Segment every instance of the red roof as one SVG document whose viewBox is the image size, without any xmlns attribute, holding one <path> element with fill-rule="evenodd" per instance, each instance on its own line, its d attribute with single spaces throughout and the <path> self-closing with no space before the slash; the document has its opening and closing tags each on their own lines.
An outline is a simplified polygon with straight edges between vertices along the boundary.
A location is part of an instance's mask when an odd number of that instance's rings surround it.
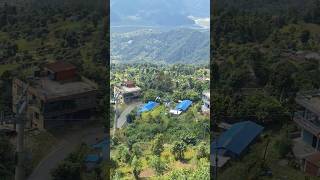
<svg viewBox="0 0 320 180">
<path fill-rule="evenodd" d="M 306 157 L 306 160 L 319 167 L 320 167 L 320 152 L 316 152 Z"/>
<path fill-rule="evenodd" d="M 66 62 L 59 61 L 57 62 L 51 63 L 46 65 L 45 67 L 55 72 L 65 71 L 70 70 L 76 69 L 76 67 L 75 66 L 71 64 Z"/>
</svg>

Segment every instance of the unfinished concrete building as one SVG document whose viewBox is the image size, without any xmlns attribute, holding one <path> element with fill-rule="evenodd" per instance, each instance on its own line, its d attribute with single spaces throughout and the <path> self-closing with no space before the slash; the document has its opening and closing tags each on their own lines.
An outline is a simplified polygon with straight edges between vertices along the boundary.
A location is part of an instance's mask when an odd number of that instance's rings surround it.
<svg viewBox="0 0 320 180">
<path fill-rule="evenodd" d="M 141 88 L 135 85 L 134 82 L 130 81 L 126 81 L 121 84 L 122 85 L 116 86 L 114 88 L 114 94 L 118 94 L 119 95 L 118 99 L 119 98 L 120 103 L 129 103 L 139 99 L 141 96 Z"/>
<path fill-rule="evenodd" d="M 63 62 L 54 62 L 46 65 L 34 73 L 34 77 L 24 80 L 18 79 L 14 79 L 12 84 L 13 112 L 16 112 L 17 101 L 25 88 L 27 88 L 27 102 L 28 102 L 26 114 L 28 125 L 34 128 L 45 129 L 61 126 L 78 121 L 76 122 L 90 120 L 95 111 L 97 104 L 97 99 L 98 87 L 94 82 L 89 80 L 84 77 L 78 75 L 76 67 L 71 64 Z"/>
</svg>

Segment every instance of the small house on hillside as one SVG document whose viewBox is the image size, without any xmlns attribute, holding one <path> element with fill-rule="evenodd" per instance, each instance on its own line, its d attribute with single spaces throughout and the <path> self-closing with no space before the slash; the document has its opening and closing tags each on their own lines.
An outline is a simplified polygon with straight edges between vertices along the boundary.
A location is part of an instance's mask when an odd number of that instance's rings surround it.
<svg viewBox="0 0 320 180">
<path fill-rule="evenodd" d="M 138 114 L 145 112 L 151 111 L 152 110 L 160 104 L 153 101 L 149 101 L 149 102 L 140 107 L 138 111 Z"/>
<path fill-rule="evenodd" d="M 294 117 L 294 121 L 300 130 L 300 136 L 294 140 L 293 152 L 295 156 L 300 162 L 303 171 L 309 174 L 316 176 L 320 176 L 319 166 L 320 168 L 320 106 L 320 90 L 313 90 L 315 91 L 300 92 L 296 97 L 296 103 L 300 106 L 295 113 Z"/>
<path fill-rule="evenodd" d="M 183 112 L 184 112 L 191 106 L 192 102 L 191 100 L 184 100 L 180 102 L 175 108 L 175 109 L 170 110 L 170 113 L 173 114 L 178 115 L 182 113 Z"/>
<path fill-rule="evenodd" d="M 87 171 L 90 171 L 97 167 L 98 165 L 101 161 L 101 157 L 99 155 L 95 154 L 90 154 L 86 156 L 84 161 L 85 165 Z"/>
<path fill-rule="evenodd" d="M 211 159 L 213 166 L 215 163 L 215 158 L 214 160 L 216 153 L 218 156 L 218 160 L 220 156 L 221 158 L 219 159 L 228 159 L 225 157 L 235 158 L 240 157 L 249 146 L 249 145 L 253 143 L 256 138 L 261 134 L 264 128 L 261 126 L 251 121 L 246 121 L 242 122 L 236 123 L 231 126 L 231 128 L 224 132 L 217 138 L 211 143 Z M 223 166 L 223 163 L 222 165 L 219 166 Z"/>
</svg>

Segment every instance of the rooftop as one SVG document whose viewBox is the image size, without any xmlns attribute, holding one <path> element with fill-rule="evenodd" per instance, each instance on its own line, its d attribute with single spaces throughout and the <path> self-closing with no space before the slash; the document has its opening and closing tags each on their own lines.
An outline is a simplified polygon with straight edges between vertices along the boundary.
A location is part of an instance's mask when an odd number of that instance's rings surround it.
<svg viewBox="0 0 320 180">
<path fill-rule="evenodd" d="M 190 105 L 191 107 L 192 101 L 190 100 L 184 100 L 180 102 L 175 108 L 175 110 L 186 111 L 189 107 Z"/>
<path fill-rule="evenodd" d="M 97 85 L 93 82 L 83 77 L 82 77 L 78 80 L 67 82 L 62 83 L 62 82 L 52 80 L 47 77 L 43 77 L 31 80 L 30 85 L 38 94 L 43 96 L 46 99 L 52 99 L 67 96 L 75 95 L 97 90 Z"/>
<path fill-rule="evenodd" d="M 88 163 L 88 162 L 97 163 L 100 159 L 100 157 L 98 155 L 94 154 L 90 154 L 85 157 L 85 162 Z"/>
<path fill-rule="evenodd" d="M 232 127 L 220 135 L 217 139 L 212 142 L 211 147 L 211 152 L 213 152 L 216 150 L 222 152 L 225 150 L 231 151 L 233 153 L 237 155 L 240 155 L 253 140 L 262 132 L 264 128 L 261 126 L 253 122 L 249 121 L 245 121 L 237 123 L 236 123 L 231 126 Z"/>
<path fill-rule="evenodd" d="M 296 102 L 307 109 L 316 114 L 319 116 L 320 116 L 320 90 L 316 90 L 312 91 L 307 91 L 299 93 L 296 98 Z"/>
<path fill-rule="evenodd" d="M 122 86 L 118 86 L 118 87 L 122 92 L 127 93 L 136 92 L 141 91 L 141 88 L 137 86 L 132 87 Z"/>
<path fill-rule="evenodd" d="M 51 63 L 44 66 L 46 68 L 51 70 L 52 71 L 56 72 L 65 71 L 75 69 L 77 68 L 75 66 L 71 64 L 66 62 L 59 61 L 57 62 Z"/>
<path fill-rule="evenodd" d="M 318 167 L 320 167 L 320 152 L 316 152 L 306 157 L 306 161 L 307 160 Z"/>
<path fill-rule="evenodd" d="M 149 101 L 149 102 L 145 104 L 141 107 L 140 108 L 138 112 L 139 113 L 150 111 L 152 110 L 159 105 L 159 104 L 153 101 Z"/>
</svg>

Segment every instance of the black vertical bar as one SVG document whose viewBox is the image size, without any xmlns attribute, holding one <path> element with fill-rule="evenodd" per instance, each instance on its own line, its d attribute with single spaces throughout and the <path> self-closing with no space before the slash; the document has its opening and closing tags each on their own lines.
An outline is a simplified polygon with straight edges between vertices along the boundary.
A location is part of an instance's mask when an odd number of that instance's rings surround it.
<svg viewBox="0 0 320 180">
<path fill-rule="evenodd" d="M 107 46 L 106 50 L 106 54 L 105 61 L 107 78 L 107 82 L 105 82 L 105 89 L 104 93 L 108 95 L 105 96 L 105 109 L 104 118 L 107 122 L 105 126 L 106 126 L 106 134 L 108 142 L 107 145 L 107 151 L 108 155 L 107 158 L 108 164 L 109 164 L 107 169 L 106 176 L 110 178 L 111 180 L 110 169 L 110 159 L 111 154 L 110 147 L 111 140 L 110 137 L 110 95 L 109 97 L 110 89 L 110 0 L 103 0 L 104 9 L 103 28 L 103 38 L 105 38 L 105 42 Z"/>
<path fill-rule="evenodd" d="M 212 97 L 214 86 L 214 82 L 211 82 L 214 80 L 212 68 L 214 63 L 214 55 L 216 50 L 215 49 L 217 46 L 215 30 L 214 20 L 217 15 L 217 0 L 211 0 L 210 3 L 210 91 L 211 97 Z M 218 154 L 215 150 L 210 148 L 210 157 L 213 157 L 212 155 L 214 155 L 213 159 L 210 158 L 210 175 L 211 179 L 217 180 L 218 178 Z M 214 136 L 215 127 L 216 121 L 215 112 L 213 112 L 213 107 L 214 101 L 213 103 L 213 98 L 210 98 L 210 147 L 212 142 L 217 138 L 215 137 Z M 217 144 L 215 146 L 217 149 Z"/>
</svg>

